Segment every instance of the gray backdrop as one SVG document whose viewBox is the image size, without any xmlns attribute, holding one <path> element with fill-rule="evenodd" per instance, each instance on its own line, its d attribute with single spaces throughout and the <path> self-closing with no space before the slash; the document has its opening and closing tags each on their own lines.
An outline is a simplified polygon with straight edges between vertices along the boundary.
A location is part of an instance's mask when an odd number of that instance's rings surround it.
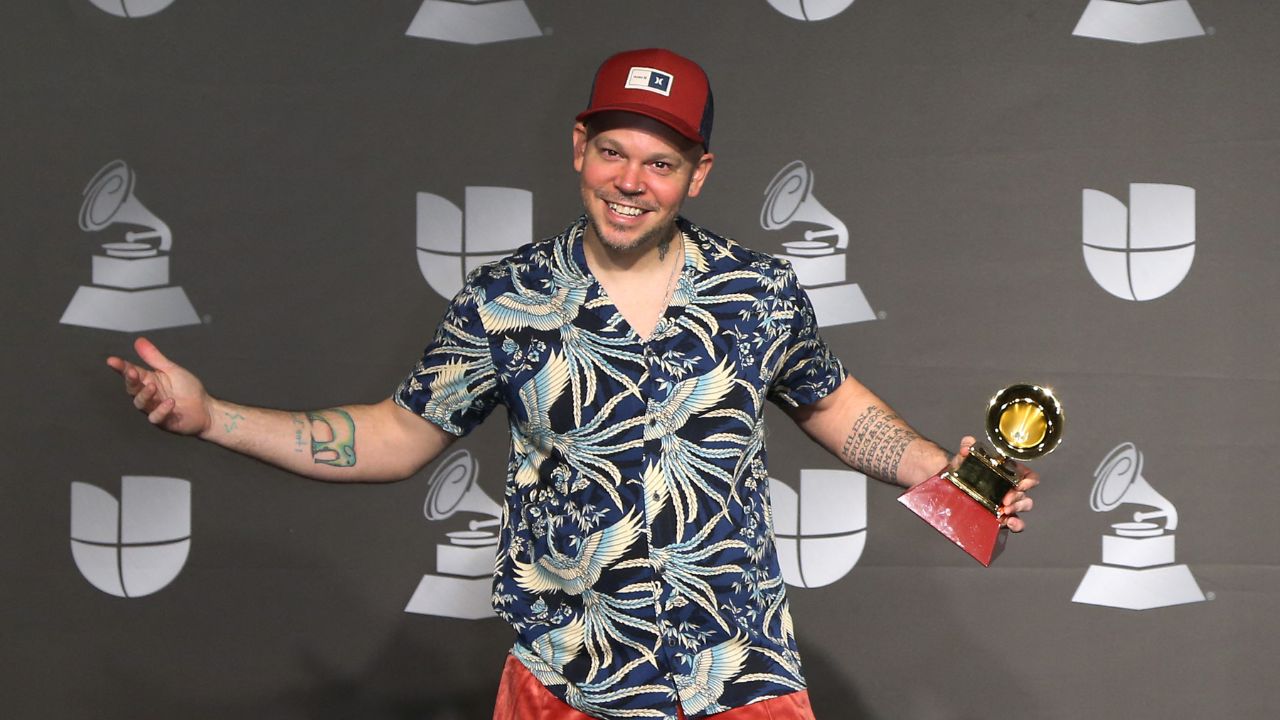
<svg viewBox="0 0 1280 720">
<path fill-rule="evenodd" d="M 143 332 L 225 398 L 290 409 L 385 398 L 419 355 L 446 303 L 419 271 L 417 193 L 439 195 L 477 223 L 503 215 L 501 203 L 466 207 L 468 186 L 528 190 L 533 212 L 509 220 L 511 238 L 553 235 L 579 212 L 567 141 L 596 65 L 615 50 L 660 44 L 696 58 L 709 70 L 716 96 L 715 172 L 685 214 L 711 229 L 772 253 L 823 221 L 762 228 L 763 194 L 778 170 L 799 159 L 813 175 L 811 198 L 849 228 L 841 293 L 856 283 L 876 317 L 823 329 L 853 372 L 924 433 L 948 445 L 980 429 L 987 398 L 1003 385 L 1023 379 L 1052 385 L 1067 409 L 1066 441 L 1035 466 L 1045 479 L 1029 527 L 985 570 L 896 503 L 897 489 L 870 482 L 858 534 L 866 549 L 832 583 L 790 591 L 812 696 L 820 718 L 1060 718 L 1275 717 L 1280 701 L 1272 667 L 1279 640 L 1274 437 L 1280 396 L 1276 303 L 1280 4 L 1245 0 L 1167 0 L 1146 5 L 1083 0 L 929 0 L 554 2 L 44 0 L 0 7 L 0 103 L 4 172 L 5 470 L 0 503 L 0 715 L 12 718 L 487 718 L 510 633 L 500 622 L 405 611 L 423 576 L 449 576 L 440 551 L 475 513 L 428 521 L 422 509 L 433 467 L 401 484 L 361 487 L 312 483 L 217 449 L 150 430 L 102 362 Z M 155 592 L 128 599 L 96 588 L 73 556 L 73 482 L 120 496 L 124 475 L 173 477 L 190 489 L 189 553 L 162 562 Z M 104 245 L 155 223 L 114 216 L 99 230 L 78 227 L 85 185 L 116 159 L 134 175 L 133 200 L 173 229 L 168 271 L 147 294 L 118 289 L 90 266 Z M 1111 294 L 1085 263 L 1088 188 L 1116 198 L 1122 247 L 1097 252 L 1110 276 L 1164 284 L 1135 301 Z M 139 330 L 140 311 L 94 305 L 98 327 L 65 321 L 70 299 L 85 285 L 152 309 L 181 287 L 195 322 Z M 772 477 L 802 493 L 801 470 L 840 468 L 776 411 L 771 418 Z M 1125 441 L 1142 453 L 1147 496 L 1114 476 L 1123 504 L 1103 513 L 1089 505 L 1098 465 Z M 483 493 L 500 498 L 508 439 L 501 413 L 465 441 Z M 1193 187 L 1193 221 L 1186 206 L 1130 201 L 1132 182 Z M 1140 569 L 1102 554 L 1102 539 L 1126 530 L 1133 549 L 1157 567 Z M 1186 36 L 1142 43 L 1105 38 L 1128 27 Z M 1110 572 L 1090 602 L 1073 601 L 1092 565 Z M 138 558 L 99 537 L 99 549 L 126 574 Z M 1194 238 L 1194 254 L 1166 251 L 1165 233 Z M 829 560 L 800 537 L 801 561 L 816 569 Z M 1074 35 L 1085 11 L 1114 12 Z M 183 528 L 149 541 L 180 549 Z"/>
</svg>

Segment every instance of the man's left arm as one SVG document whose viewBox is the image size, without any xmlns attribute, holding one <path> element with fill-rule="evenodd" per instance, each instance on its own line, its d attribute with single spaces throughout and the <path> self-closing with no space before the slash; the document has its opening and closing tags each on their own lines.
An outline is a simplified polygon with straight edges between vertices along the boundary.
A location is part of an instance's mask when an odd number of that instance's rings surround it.
<svg viewBox="0 0 1280 720">
<path fill-rule="evenodd" d="M 974 443 L 974 437 L 964 437 L 959 452 L 953 456 L 934 442 L 922 437 L 882 400 L 852 376 L 846 376 L 837 389 L 814 403 L 797 407 L 782 406 L 805 433 L 851 468 L 882 481 L 909 488 L 948 468 L 956 469 Z M 1026 493 L 1039 482 L 1037 474 L 1019 463 L 1017 470 L 1019 480 L 1016 488 L 1003 497 L 1002 516 L 1010 530 L 1017 532 L 1025 527 L 1017 513 L 1030 511 L 1034 502 Z"/>
</svg>

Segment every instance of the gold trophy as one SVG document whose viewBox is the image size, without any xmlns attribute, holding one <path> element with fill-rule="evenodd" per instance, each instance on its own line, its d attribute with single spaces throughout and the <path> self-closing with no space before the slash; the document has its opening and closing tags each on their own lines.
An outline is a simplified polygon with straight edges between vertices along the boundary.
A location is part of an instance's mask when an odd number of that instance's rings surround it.
<svg viewBox="0 0 1280 720">
<path fill-rule="evenodd" d="M 1000 510 L 1002 498 L 1017 486 L 1018 479 L 1012 460 L 1025 461 L 1043 456 L 1056 448 L 1062 439 L 1063 413 L 1060 403 L 1050 389 L 1031 384 L 1016 384 L 1001 390 L 989 402 L 985 423 L 987 438 L 996 450 L 992 454 L 976 443 L 957 470 L 945 470 L 901 495 L 898 500 L 985 566 L 989 565 L 1003 548 L 1007 533 Z"/>
</svg>

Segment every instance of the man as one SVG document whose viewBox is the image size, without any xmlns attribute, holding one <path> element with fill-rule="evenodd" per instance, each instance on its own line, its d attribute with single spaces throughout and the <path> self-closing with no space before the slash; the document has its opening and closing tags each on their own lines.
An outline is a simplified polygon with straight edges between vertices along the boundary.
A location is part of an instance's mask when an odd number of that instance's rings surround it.
<svg viewBox="0 0 1280 720">
<path fill-rule="evenodd" d="M 638 50 L 609 57 L 597 72 L 588 107 L 573 126 L 572 149 L 585 213 L 560 235 L 521 248 L 508 258 L 475 271 L 449 307 L 422 359 L 389 400 L 297 414 L 253 408 L 211 397 L 195 377 L 141 338 L 135 347 L 149 368 L 110 357 L 138 408 L 166 430 L 198 436 L 306 476 L 326 480 L 372 481 L 408 478 L 502 404 L 509 408 L 512 442 L 493 597 L 494 608 L 518 633 L 501 682 L 495 718 L 628 718 L 635 717 L 812 718 L 772 536 L 763 419 L 765 398 L 780 404 L 807 434 L 854 469 L 910 488 L 948 466 L 948 453 L 919 435 L 844 369 L 818 336 L 812 309 L 788 264 L 708 232 L 678 215 L 685 198 L 698 196 L 715 162 L 708 149 L 714 108 L 708 80 L 698 65 L 667 50 Z M 1007 526 L 1019 532 L 1037 475 L 1020 467 L 1020 484 L 1002 500 Z M 965 437 L 953 468 L 974 441 Z"/>
</svg>

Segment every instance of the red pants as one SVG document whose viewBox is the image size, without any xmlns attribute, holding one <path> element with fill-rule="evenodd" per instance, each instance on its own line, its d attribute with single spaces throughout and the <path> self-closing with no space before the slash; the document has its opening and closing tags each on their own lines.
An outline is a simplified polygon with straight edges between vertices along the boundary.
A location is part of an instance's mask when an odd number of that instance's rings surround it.
<svg viewBox="0 0 1280 720">
<path fill-rule="evenodd" d="M 554 696 L 514 656 L 508 656 L 503 671 L 492 720 L 592 720 L 590 716 L 576 710 Z M 731 710 L 712 716 L 717 720 L 814 720 L 806 689 Z M 683 712 L 677 708 L 679 718 L 684 718 Z"/>
</svg>

